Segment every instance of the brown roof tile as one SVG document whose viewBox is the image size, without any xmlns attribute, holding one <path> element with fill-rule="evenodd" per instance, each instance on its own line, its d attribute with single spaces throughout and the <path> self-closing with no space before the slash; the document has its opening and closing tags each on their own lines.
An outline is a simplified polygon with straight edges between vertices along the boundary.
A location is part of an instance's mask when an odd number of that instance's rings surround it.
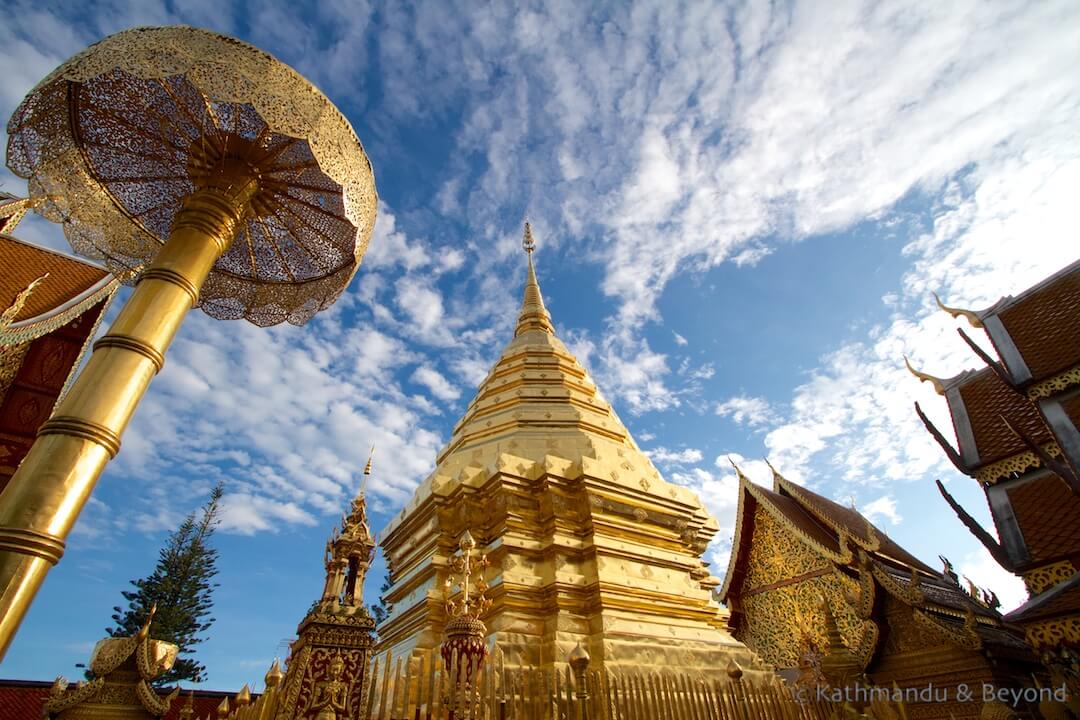
<svg viewBox="0 0 1080 720">
<path fill-rule="evenodd" d="M 758 486 L 754 490 L 794 525 L 805 533 L 814 541 L 820 544 L 832 552 L 839 552 L 840 548 L 836 535 L 820 523 L 791 498 Z"/>
<path fill-rule="evenodd" d="M 1080 546 L 1080 500 L 1063 480 L 1056 475 L 1049 473 L 1043 476 L 1022 484 L 1008 491 L 1009 500 L 1033 562 L 1041 562 L 1075 553 Z"/>
<path fill-rule="evenodd" d="M 871 523 L 858 511 L 835 502 L 802 486 L 783 480 L 782 489 L 788 493 L 810 512 L 820 517 L 826 522 L 840 527 L 860 540 L 866 542 L 870 541 L 867 525 L 873 526 L 880 542 L 880 550 L 873 554 L 883 558 L 892 559 L 931 574 L 936 572 L 909 553 L 893 541 L 882 531 Z"/>
<path fill-rule="evenodd" d="M 7 235 L 0 235 L 0 310 L 8 308 L 20 292 L 36 279 L 48 272 L 49 278 L 34 290 L 23 308 L 15 318 L 16 322 L 34 317 L 53 309 L 78 296 L 108 276 L 107 271 L 84 261 L 29 244 Z"/>
<path fill-rule="evenodd" d="M 49 694 L 51 683 L 45 682 L 23 681 L 0 681 L 0 716 L 6 720 L 40 720 L 43 715 L 43 705 Z"/>
<path fill-rule="evenodd" d="M 1002 415 L 1016 428 L 1022 431 L 1037 442 L 1044 443 L 1053 439 L 1035 408 L 1028 399 L 1003 383 L 988 367 L 973 375 L 961 385 L 959 391 L 973 434 L 978 455 L 977 467 L 988 464 L 1027 450 L 1024 444 L 1001 420 Z"/>
<path fill-rule="evenodd" d="M 0 680 L 0 719 L 5 720 L 41 720 L 43 705 L 49 694 L 52 682 L 36 681 Z M 193 718 L 215 718 L 218 706 L 224 698 L 228 698 L 231 706 L 236 693 L 202 690 L 193 690 L 193 705 L 194 711 Z M 187 701 L 189 691 L 184 691 L 172 703 L 162 720 L 178 720 L 180 712 Z M 258 698 L 258 694 L 252 693 L 252 701 Z"/>
<path fill-rule="evenodd" d="M 1080 263 L 1075 263 L 1070 270 L 1017 299 L 996 313 L 1032 372 L 1033 380 L 1037 382 L 1065 371 L 1080 362 Z"/>
</svg>

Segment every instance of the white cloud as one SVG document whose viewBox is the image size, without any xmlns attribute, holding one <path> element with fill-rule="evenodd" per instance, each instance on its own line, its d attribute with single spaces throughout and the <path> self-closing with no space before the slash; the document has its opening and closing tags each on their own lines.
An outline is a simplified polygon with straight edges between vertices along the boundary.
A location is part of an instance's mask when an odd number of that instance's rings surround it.
<svg viewBox="0 0 1080 720">
<path fill-rule="evenodd" d="M 460 390 L 449 382 L 445 377 L 436 370 L 428 366 L 421 366 L 416 369 L 411 377 L 411 381 L 424 385 L 438 398 L 448 402 L 460 398 Z"/>
<path fill-rule="evenodd" d="M 276 531 L 281 523 L 315 526 L 318 521 L 294 502 L 280 502 L 261 496 L 241 494 L 229 494 L 222 497 L 220 513 L 220 530 L 245 535 L 251 535 L 261 531 Z"/>
<path fill-rule="evenodd" d="M 879 519 L 886 519 L 893 525 L 898 525 L 903 520 L 897 509 L 897 504 L 895 498 L 887 495 L 878 498 L 864 505 L 861 509 L 862 514 L 869 520 L 874 522 Z"/>
<path fill-rule="evenodd" d="M 688 344 L 688 340 L 677 332 L 672 331 L 675 343 L 680 346 L 685 346 Z"/>
<path fill-rule="evenodd" d="M 722 417 L 729 417 L 737 424 L 758 427 L 769 421 L 772 412 L 768 402 L 764 398 L 745 396 L 734 396 L 716 405 L 715 413 Z"/>
<path fill-rule="evenodd" d="M 681 450 L 670 450 L 664 447 L 657 447 L 657 448 L 645 451 L 651 460 L 655 463 L 666 465 L 685 465 L 697 463 L 703 459 L 703 455 L 700 450 L 692 448 L 684 448 Z"/>
</svg>

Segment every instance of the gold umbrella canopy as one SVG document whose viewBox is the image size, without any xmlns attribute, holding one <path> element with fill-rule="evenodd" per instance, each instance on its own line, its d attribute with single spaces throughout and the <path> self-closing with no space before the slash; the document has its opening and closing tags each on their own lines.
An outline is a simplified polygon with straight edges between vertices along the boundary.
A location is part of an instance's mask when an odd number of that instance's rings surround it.
<svg viewBox="0 0 1080 720">
<path fill-rule="evenodd" d="M 61 65 L 26 97 L 8 123 L 8 168 L 28 180 L 30 196 L 41 200 L 37 212 L 60 223 L 76 253 L 104 260 L 113 271 L 128 279 L 153 258 L 166 239 L 186 198 L 199 188 L 214 184 L 217 168 L 240 166 L 257 181 L 258 191 L 245 208 L 237 236 L 204 283 L 198 303 L 210 316 L 223 319 L 246 318 L 257 325 L 302 324 L 335 301 L 357 270 L 374 226 L 377 198 L 371 165 L 350 124 L 323 94 L 291 68 L 261 50 L 237 40 L 192 27 L 136 28 L 108 37 Z"/>
</svg>

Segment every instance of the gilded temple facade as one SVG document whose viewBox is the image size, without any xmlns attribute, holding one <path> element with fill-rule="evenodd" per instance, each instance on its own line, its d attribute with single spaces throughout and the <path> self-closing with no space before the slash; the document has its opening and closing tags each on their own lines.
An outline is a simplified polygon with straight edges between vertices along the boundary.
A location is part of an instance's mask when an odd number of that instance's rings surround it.
<svg viewBox="0 0 1080 720">
<path fill-rule="evenodd" d="M 961 520 L 1001 566 L 1022 578 L 1031 597 L 1005 618 L 1024 630 L 1027 641 L 1054 673 L 1072 683 L 1074 692 L 1080 689 L 1080 442 L 1080 260 L 1015 297 L 1006 297 L 981 312 L 941 307 L 987 335 L 997 358 L 980 349 L 961 329 L 957 330 L 985 366 L 944 380 L 916 372 L 920 379 L 931 382 L 948 404 L 957 448 L 916 407 L 927 428 L 957 469 L 975 479 L 984 490 L 997 537 L 980 526 L 939 484 L 940 491 Z"/>
<path fill-rule="evenodd" d="M 490 562 L 484 576 L 492 606 L 484 616 L 489 646 L 498 646 L 508 665 L 550 668 L 563 661 L 579 641 L 599 668 L 724 668 L 732 658 L 747 668 L 761 667 L 749 651 L 726 631 L 727 616 L 710 595 L 719 582 L 700 558 L 719 527 L 692 491 L 666 482 L 638 446 L 582 366 L 557 336 L 543 301 L 532 260 L 532 233 L 526 224 L 527 282 L 514 336 L 482 383 L 426 480 L 381 535 L 392 584 L 383 599 L 393 606 L 390 618 L 379 627 L 381 658 L 406 657 L 439 647 L 444 632 L 447 568 L 463 534 L 468 530 Z"/>
<path fill-rule="evenodd" d="M 992 593 L 972 587 L 964 589 L 948 563 L 943 573 L 934 570 L 897 545 L 859 513 L 789 481 L 774 471 L 773 488 L 758 487 L 739 472 L 740 490 L 736 528 L 729 568 L 719 596 L 730 608 L 730 631 L 795 685 L 843 687 L 857 684 L 917 690 L 935 686 L 942 693 L 930 702 L 908 702 L 908 718 L 979 718 L 982 711 L 980 697 L 965 702 L 958 698 L 959 685 L 1020 688 L 1030 684 L 1032 671 L 1042 672 L 1020 634 L 1006 626 Z"/>
</svg>

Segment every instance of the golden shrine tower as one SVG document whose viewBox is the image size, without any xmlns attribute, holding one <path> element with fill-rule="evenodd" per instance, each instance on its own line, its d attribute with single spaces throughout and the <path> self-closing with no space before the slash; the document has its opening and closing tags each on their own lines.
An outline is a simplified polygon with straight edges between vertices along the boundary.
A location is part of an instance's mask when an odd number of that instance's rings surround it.
<svg viewBox="0 0 1080 720">
<path fill-rule="evenodd" d="M 563 662 L 579 641 L 598 667 L 724 668 L 732 658 L 744 666 L 761 667 L 752 654 L 726 631 L 727 615 L 710 595 L 719 582 L 700 558 L 719 527 L 693 491 L 664 481 L 582 367 L 556 335 L 540 291 L 532 260 L 533 240 L 528 223 L 523 235 L 528 262 L 524 297 L 513 338 L 482 383 L 428 477 L 420 485 L 411 501 L 383 530 L 381 544 L 388 562 L 391 585 L 383 600 L 392 606 L 391 616 L 379 627 L 379 654 L 392 659 L 437 648 L 442 640 L 449 564 L 466 530 L 491 563 L 483 572 L 492 606 L 484 616 L 488 645 L 500 647 L 508 665 L 547 667 Z"/>
</svg>

